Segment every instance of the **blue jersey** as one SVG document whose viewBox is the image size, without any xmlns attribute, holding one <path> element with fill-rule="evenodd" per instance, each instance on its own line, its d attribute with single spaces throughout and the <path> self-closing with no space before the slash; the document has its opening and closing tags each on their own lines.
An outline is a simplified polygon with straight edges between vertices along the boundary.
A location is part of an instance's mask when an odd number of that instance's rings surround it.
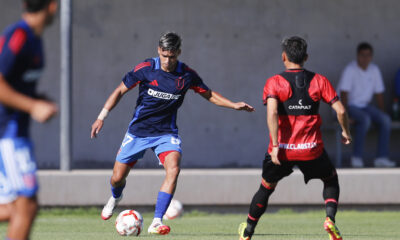
<svg viewBox="0 0 400 240">
<path fill-rule="evenodd" d="M 36 36 L 32 30 L 25 21 L 21 20 L 15 24 L 8 27 L 0 37 L 0 72 L 12 88 L 21 93 L 35 98 L 36 83 L 40 76 L 44 65 L 42 42 L 40 37 Z M 27 137 L 28 135 L 30 118 L 28 114 L 6 107 L 0 103 L 0 138 Z"/>
<path fill-rule="evenodd" d="M 148 59 L 144 62 L 136 66 L 135 69 L 127 73 L 123 79 L 125 86 L 130 89 L 139 84 L 139 96 L 137 101 L 136 108 L 129 126 L 128 132 L 133 135 L 141 137 L 158 136 L 166 134 L 177 134 L 178 130 L 176 122 L 178 108 L 182 105 L 186 92 L 191 89 L 198 93 L 202 93 L 208 91 L 209 89 L 195 71 L 191 69 L 182 62 L 178 62 L 174 72 L 166 72 L 161 69 L 159 57 L 158 58 Z"/>
</svg>

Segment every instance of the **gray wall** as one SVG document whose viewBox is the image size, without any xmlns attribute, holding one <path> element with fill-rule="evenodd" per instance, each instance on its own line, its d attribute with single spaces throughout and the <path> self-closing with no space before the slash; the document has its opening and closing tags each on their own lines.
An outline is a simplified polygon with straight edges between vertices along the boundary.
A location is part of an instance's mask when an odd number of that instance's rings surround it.
<svg viewBox="0 0 400 240">
<path fill-rule="evenodd" d="M 124 74 L 146 58 L 155 56 L 157 40 L 163 31 L 172 30 L 181 34 L 184 40 L 181 59 L 198 72 L 208 86 L 233 100 L 244 100 L 257 108 L 255 113 L 236 112 L 232 110 L 219 108 L 207 102 L 196 94 L 189 92 L 179 114 L 178 124 L 183 142 L 184 157 L 182 163 L 183 167 L 259 167 L 268 142 L 265 116 L 265 108 L 262 104 L 262 89 L 267 77 L 284 70 L 280 59 L 280 41 L 284 36 L 298 35 L 304 37 L 309 43 L 309 60 L 305 67 L 327 76 L 335 86 L 345 65 L 354 58 L 356 45 L 361 41 L 370 41 L 375 47 L 375 62 L 381 67 L 387 89 L 386 100 L 391 100 L 394 74 L 400 65 L 399 48 L 400 27 L 398 27 L 400 2 L 395 0 L 324 0 L 310 0 L 296 1 L 290 0 L 250 1 L 230 0 L 174 1 L 152 0 L 84 0 L 74 1 L 73 60 L 73 118 L 74 166 L 111 166 L 133 112 L 137 95 L 137 88 L 126 95 L 107 120 L 99 138 L 95 140 L 89 139 L 90 126 L 97 116 L 106 98 L 119 83 Z M 57 167 L 59 159 L 59 117 L 44 125 L 33 124 L 33 137 L 36 143 L 37 158 L 42 168 Z M 58 102 L 59 96 L 59 20 L 45 33 L 47 62 L 46 72 L 40 84 L 40 90 L 46 92 Z M 0 29 L 19 18 L 21 1 L 11 0 L 0 0 Z M 157 162 L 149 151 L 138 167 L 157 167 Z M 327 122 L 331 121 L 330 109 L 325 104 L 321 111 Z M 334 146 L 328 140 L 327 149 L 332 152 Z"/>
</svg>

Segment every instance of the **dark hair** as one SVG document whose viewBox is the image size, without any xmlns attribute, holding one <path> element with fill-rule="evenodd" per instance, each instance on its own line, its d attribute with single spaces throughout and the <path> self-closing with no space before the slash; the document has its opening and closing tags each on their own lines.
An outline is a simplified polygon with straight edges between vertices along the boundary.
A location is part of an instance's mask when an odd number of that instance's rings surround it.
<svg viewBox="0 0 400 240">
<path fill-rule="evenodd" d="M 372 45 L 366 42 L 362 42 L 358 44 L 357 49 L 357 54 L 364 50 L 370 50 L 371 52 L 372 53 L 373 53 L 373 49 Z"/>
<path fill-rule="evenodd" d="M 286 54 L 290 62 L 296 63 L 297 64 L 301 64 L 306 60 L 307 54 L 307 44 L 305 40 L 299 37 L 295 36 L 289 38 L 285 38 L 282 42 L 282 49 Z"/>
<path fill-rule="evenodd" d="M 54 0 L 23 0 L 25 8 L 27 12 L 37 12 L 43 9 L 49 5 L 52 1 L 56 1 Z"/>
<path fill-rule="evenodd" d="M 161 37 L 159 41 L 159 47 L 164 51 L 173 51 L 171 52 L 177 51 L 180 49 L 182 40 L 180 36 L 177 34 L 173 32 L 165 32 Z"/>
</svg>

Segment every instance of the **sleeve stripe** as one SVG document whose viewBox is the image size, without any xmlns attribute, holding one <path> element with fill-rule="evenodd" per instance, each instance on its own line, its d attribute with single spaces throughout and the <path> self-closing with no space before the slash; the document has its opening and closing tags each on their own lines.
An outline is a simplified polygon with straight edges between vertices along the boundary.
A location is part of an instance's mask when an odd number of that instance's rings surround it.
<svg viewBox="0 0 400 240">
<path fill-rule="evenodd" d="M 1 54 L 5 41 L 5 37 L 3 36 L 1 37 L 0 38 L 0 54 Z"/>
<path fill-rule="evenodd" d="M 151 66 L 151 63 L 149 62 L 144 62 L 139 64 L 135 67 L 134 72 L 136 72 L 141 69 L 145 67 L 147 67 Z"/>
<path fill-rule="evenodd" d="M 328 103 L 331 105 L 339 100 L 339 98 L 340 97 L 336 96 Z"/>
<path fill-rule="evenodd" d="M 21 29 L 17 29 L 13 34 L 9 42 L 9 47 L 14 54 L 18 54 L 24 45 L 27 37 L 25 31 Z"/>
<path fill-rule="evenodd" d="M 208 91 L 208 90 L 205 89 L 197 86 L 193 86 L 189 88 L 193 90 L 197 93 L 204 93 Z"/>
<path fill-rule="evenodd" d="M 139 84 L 140 84 L 141 81 L 139 81 L 137 82 L 129 88 L 129 90 L 134 88 L 135 87 Z"/>
</svg>

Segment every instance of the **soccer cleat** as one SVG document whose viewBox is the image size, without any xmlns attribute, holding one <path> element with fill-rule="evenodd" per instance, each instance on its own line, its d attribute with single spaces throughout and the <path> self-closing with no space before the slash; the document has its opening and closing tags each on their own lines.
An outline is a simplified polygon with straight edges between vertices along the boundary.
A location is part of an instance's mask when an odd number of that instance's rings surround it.
<svg viewBox="0 0 400 240">
<path fill-rule="evenodd" d="M 161 223 L 154 223 L 150 225 L 148 229 L 148 233 L 150 234 L 163 235 L 167 235 L 170 231 L 171 230 L 170 227 Z"/>
<path fill-rule="evenodd" d="M 377 167 L 395 167 L 396 165 L 396 163 L 385 157 L 378 157 L 380 158 L 376 158 L 374 162 L 374 166 Z"/>
<path fill-rule="evenodd" d="M 108 220 L 113 214 L 113 212 L 118 203 L 122 200 L 123 195 L 121 194 L 122 195 L 118 198 L 114 198 L 112 195 L 109 199 L 107 203 L 103 208 L 102 212 L 101 213 L 101 218 L 104 220 Z"/>
<path fill-rule="evenodd" d="M 330 239 L 331 240 L 341 240 L 343 239 L 341 235 L 339 230 L 333 221 L 328 217 L 327 217 L 324 223 L 324 229 L 328 232 Z"/>
<path fill-rule="evenodd" d="M 247 237 L 244 236 L 245 230 L 247 227 L 247 223 L 245 222 L 241 223 L 239 226 L 238 233 L 240 237 L 239 240 L 250 240 L 251 238 L 251 236 L 247 236 Z"/>
</svg>

